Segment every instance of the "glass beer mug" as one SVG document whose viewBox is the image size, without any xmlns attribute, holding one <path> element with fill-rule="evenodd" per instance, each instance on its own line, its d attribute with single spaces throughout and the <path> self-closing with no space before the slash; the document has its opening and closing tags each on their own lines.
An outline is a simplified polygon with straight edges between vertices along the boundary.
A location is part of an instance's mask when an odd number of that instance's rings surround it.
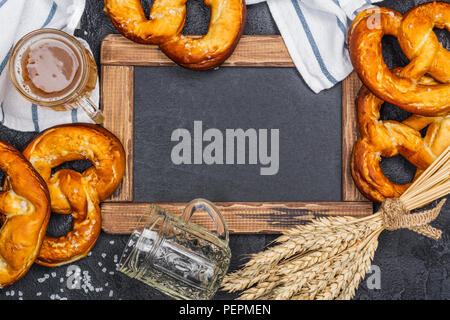
<svg viewBox="0 0 450 320">
<path fill-rule="evenodd" d="M 160 207 L 152 206 L 151 211 L 142 216 L 140 221 L 131 236 L 124 250 L 119 263 L 119 271 L 131 277 L 139 280 L 176 299 L 190 299 L 203 300 L 210 299 L 218 289 L 229 267 L 231 253 L 228 244 L 228 230 L 223 216 L 211 202 L 201 199 L 197 199 L 190 202 L 185 208 L 181 218 L 170 214 Z M 216 234 L 190 221 L 193 214 L 199 210 L 207 212 L 216 227 Z"/>
<path fill-rule="evenodd" d="M 57 111 L 78 108 L 82 108 L 95 123 L 102 123 L 104 118 L 100 110 L 89 98 L 97 83 L 97 68 L 93 57 L 89 50 L 73 36 L 59 30 L 46 28 L 30 32 L 19 40 L 13 48 L 9 61 L 9 75 L 14 86 L 23 97 L 35 104 L 44 107 L 49 107 Z"/>
</svg>

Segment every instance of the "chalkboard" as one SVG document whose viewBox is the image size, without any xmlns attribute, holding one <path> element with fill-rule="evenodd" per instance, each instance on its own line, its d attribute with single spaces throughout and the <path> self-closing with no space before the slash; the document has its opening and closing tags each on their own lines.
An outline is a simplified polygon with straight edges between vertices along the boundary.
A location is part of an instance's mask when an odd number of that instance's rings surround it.
<svg viewBox="0 0 450 320">
<path fill-rule="evenodd" d="M 204 72 L 194 72 L 177 67 L 136 67 L 134 73 L 134 185 L 135 201 L 188 201 L 197 197 L 204 197 L 213 201 L 341 201 L 341 90 L 337 87 L 316 96 L 303 82 L 294 68 L 225 68 Z M 267 129 L 267 137 L 259 140 L 270 141 L 270 129 L 279 129 L 279 171 L 274 175 L 261 175 L 261 163 L 249 164 L 249 142 L 247 138 L 245 164 L 238 165 L 236 151 L 234 164 L 193 164 L 193 153 L 191 164 L 175 164 L 171 158 L 171 152 L 179 143 L 170 140 L 173 131 L 180 128 L 186 129 L 194 142 L 194 120 L 198 130 L 200 122 L 203 133 L 212 127 L 223 134 L 223 162 L 228 155 L 225 146 L 227 129 Z M 210 142 L 203 142 L 204 148 Z"/>
</svg>

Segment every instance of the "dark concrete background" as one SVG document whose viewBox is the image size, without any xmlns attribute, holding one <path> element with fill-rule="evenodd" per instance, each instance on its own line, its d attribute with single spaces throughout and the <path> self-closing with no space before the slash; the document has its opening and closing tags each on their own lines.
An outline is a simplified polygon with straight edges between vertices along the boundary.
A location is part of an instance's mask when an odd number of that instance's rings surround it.
<svg viewBox="0 0 450 320">
<path fill-rule="evenodd" d="M 443 230 L 443 238 L 438 241 L 433 241 L 406 230 L 383 233 L 380 238 L 380 244 L 373 263 L 381 268 L 381 290 L 368 290 L 365 281 L 361 283 L 356 299 L 450 299 L 450 238 L 450 204 L 446 206 L 434 225 Z M 117 260 L 127 240 L 127 236 L 114 236 L 102 233 L 90 256 L 73 264 L 81 269 L 82 281 L 82 288 L 70 290 L 67 285 L 69 265 L 52 269 L 35 265 L 30 270 L 25 277 L 10 287 L 0 291 L 0 299 L 161 299 L 166 298 L 156 291 L 115 271 Z M 109 20 L 102 10 L 104 2 L 96 0 L 88 0 L 85 13 L 81 22 L 81 28 L 75 35 L 85 38 L 91 46 L 98 63 L 100 43 L 107 34 L 116 32 Z M 261 251 L 275 236 L 233 235 L 230 240 L 233 257 L 230 269 L 235 269 L 245 260 L 243 255 Z M 265 3 L 248 7 L 248 16 L 245 34 L 278 34 L 277 29 Z M 188 15 L 185 29 L 185 33 L 201 33 L 206 31 L 209 18 L 208 11 L 199 0 L 188 2 Z M 407 181 L 413 175 L 413 168 L 400 158 L 383 160 L 383 166 L 387 174 L 399 182 Z M 390 66 L 402 65 L 407 62 L 394 39 L 386 38 L 384 42 L 384 56 Z M 0 137 L 21 149 L 34 137 L 36 133 L 21 133 L 0 126 Z M 65 217 L 57 216 L 52 218 L 50 229 L 51 234 L 61 234 L 70 227 L 70 221 Z M 314 99 L 327 101 L 331 94 L 333 107 L 340 108 L 340 84 L 332 89 L 317 95 Z M 403 12 L 414 5 L 427 1 L 395 0 L 381 3 Z M 387 104 L 383 111 L 383 117 L 400 120 L 408 115 Z M 149 195 L 144 188 L 136 188 L 135 195 L 138 200 L 148 200 Z M 279 188 L 273 192 L 273 200 L 282 200 L 286 190 Z M 448 49 L 450 48 L 448 33 L 438 32 L 441 40 Z M 219 299 L 229 299 L 235 296 L 219 292 L 215 297 Z M 298 80 L 299 91 L 306 93 L 308 89 L 302 80 Z M 145 164 L 137 163 L 135 175 L 145 171 Z M 135 136 L 143 135 L 148 128 L 137 126 Z M 80 170 L 86 167 L 86 163 L 79 163 L 70 166 Z M 186 200 L 190 199 L 171 198 L 167 196 L 167 201 Z M 248 196 L 258 198 L 258 189 Z M 286 76 L 285 81 L 292 80 L 291 76 Z"/>
</svg>

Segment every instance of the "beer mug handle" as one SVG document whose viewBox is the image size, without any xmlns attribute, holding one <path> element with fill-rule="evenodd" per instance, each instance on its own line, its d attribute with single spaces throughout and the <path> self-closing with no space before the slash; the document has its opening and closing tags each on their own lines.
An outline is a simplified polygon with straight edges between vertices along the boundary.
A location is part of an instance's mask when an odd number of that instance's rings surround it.
<svg viewBox="0 0 450 320">
<path fill-rule="evenodd" d="M 70 107 L 76 108 L 80 108 L 97 124 L 101 124 L 104 122 L 104 118 L 103 114 L 99 108 L 88 97 L 84 96 L 81 96 L 83 97 L 79 97 L 76 101 L 69 103 Z"/>
<path fill-rule="evenodd" d="M 203 199 L 195 199 L 188 203 L 183 212 L 182 216 L 182 220 L 188 222 L 196 211 L 202 210 L 207 212 L 213 221 L 216 227 L 216 231 L 218 235 L 228 243 L 229 241 L 229 234 L 227 226 L 225 220 L 223 216 L 220 212 L 210 201 Z"/>
</svg>

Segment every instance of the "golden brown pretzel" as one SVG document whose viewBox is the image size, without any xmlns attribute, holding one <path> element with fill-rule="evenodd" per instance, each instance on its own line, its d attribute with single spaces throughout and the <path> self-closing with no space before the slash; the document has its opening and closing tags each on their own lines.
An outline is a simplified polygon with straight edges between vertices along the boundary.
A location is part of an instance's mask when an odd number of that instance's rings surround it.
<svg viewBox="0 0 450 320">
<path fill-rule="evenodd" d="M 441 83 L 450 83 L 450 52 L 442 47 L 433 30 L 434 27 L 450 30 L 450 3 L 436 2 L 431 2 L 416 7 L 405 14 L 400 25 L 399 36 L 399 43 L 403 51 L 411 62 L 409 65 L 410 70 L 406 69 L 403 71 L 414 79 L 420 79 L 426 72 Z"/>
<path fill-rule="evenodd" d="M 186 0 L 155 0 L 150 11 L 150 19 L 146 18 L 140 0 L 105 0 L 105 10 L 114 25 L 120 33 L 132 40 L 140 43 L 157 44 L 166 55 L 179 65 L 191 69 L 201 70 L 213 68 L 219 65 L 231 55 L 238 42 L 244 28 L 246 16 L 245 0 L 204 0 L 205 5 L 211 7 L 211 16 L 209 28 L 206 36 L 195 38 L 181 34 L 184 25 L 186 14 Z"/>
<path fill-rule="evenodd" d="M 28 270 L 38 255 L 46 230 L 50 214 L 50 202 L 47 187 L 42 179 L 27 160 L 13 147 L 4 142 L 0 141 L 0 167 L 7 176 L 4 187 L 0 194 L 0 211 L 4 216 L 0 221 L 3 222 L 0 232 L 0 288 L 11 284 L 23 276 Z"/>
<path fill-rule="evenodd" d="M 360 192 L 370 200 L 380 202 L 387 198 L 398 197 L 405 191 L 409 184 L 402 185 L 394 184 L 384 174 L 380 166 L 381 157 L 392 157 L 400 154 L 418 168 L 416 176 L 430 165 L 450 144 L 450 116 L 425 117 L 417 115 L 413 115 L 401 123 L 394 121 L 379 121 L 380 115 L 379 111 L 383 101 L 370 92 L 366 87 L 362 87 L 357 97 L 358 115 L 358 123 L 360 135 L 354 147 L 351 162 L 351 169 L 353 178 Z M 419 131 L 429 125 L 425 138 L 423 139 Z M 423 81 L 431 81 L 433 80 L 424 78 Z"/>
<path fill-rule="evenodd" d="M 23 153 L 39 173 L 47 184 L 50 194 L 52 212 L 73 215 L 73 228 L 67 235 L 57 238 L 47 236 L 44 240 L 39 256 L 36 262 L 42 265 L 51 266 L 56 266 L 68 263 L 86 256 L 96 242 L 101 229 L 101 215 L 99 203 L 106 198 L 110 196 L 119 185 L 123 176 L 125 167 L 125 155 L 123 147 L 120 142 L 113 134 L 98 126 L 89 124 L 76 124 L 53 127 L 43 132 L 28 145 Z M 65 162 L 88 159 L 93 165 L 82 173 L 66 169 L 58 171 L 52 175 L 51 170 Z"/>
<path fill-rule="evenodd" d="M 433 32 L 433 27 L 450 29 L 450 3 L 434 2 L 418 6 L 409 11 L 404 17 L 394 10 L 383 8 L 369 9 L 361 12 L 355 19 L 349 32 L 349 49 L 352 62 L 359 76 L 367 87 L 381 99 L 396 105 L 412 113 L 430 116 L 446 114 L 450 109 L 450 81 L 449 58 L 449 52 L 441 46 Z M 395 74 L 388 69 L 382 57 L 381 41 L 384 35 L 396 36 L 405 54 L 412 60 L 400 74 Z M 422 84 L 418 81 L 424 74 L 431 74 L 436 80 L 447 83 Z"/>
</svg>

